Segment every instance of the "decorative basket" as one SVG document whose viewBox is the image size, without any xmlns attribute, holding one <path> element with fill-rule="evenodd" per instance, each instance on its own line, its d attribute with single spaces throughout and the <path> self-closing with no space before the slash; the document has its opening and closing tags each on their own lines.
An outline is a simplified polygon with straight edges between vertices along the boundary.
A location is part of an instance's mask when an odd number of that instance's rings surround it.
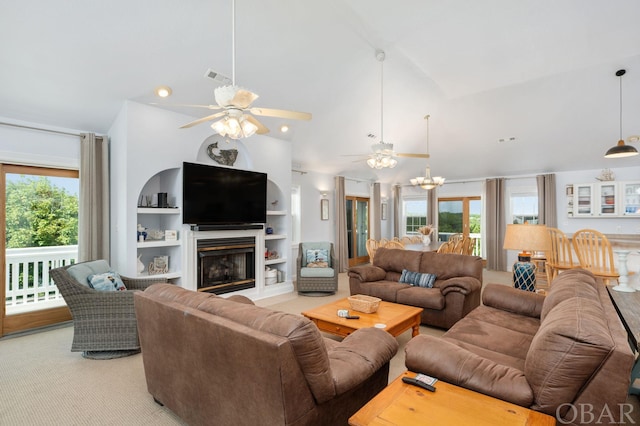
<svg viewBox="0 0 640 426">
<path fill-rule="evenodd" d="M 381 300 L 380 298 L 364 295 L 355 295 L 347 297 L 349 302 L 352 310 L 365 313 L 373 313 L 377 311 L 379 304 Z"/>
</svg>

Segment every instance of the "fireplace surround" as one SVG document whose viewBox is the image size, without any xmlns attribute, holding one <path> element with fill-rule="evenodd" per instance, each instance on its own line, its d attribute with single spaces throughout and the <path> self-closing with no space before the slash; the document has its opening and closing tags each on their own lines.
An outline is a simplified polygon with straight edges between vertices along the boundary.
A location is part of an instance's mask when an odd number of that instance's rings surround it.
<svg viewBox="0 0 640 426">
<path fill-rule="evenodd" d="M 255 287 L 255 266 L 256 244 L 255 237 L 240 237 L 234 238 L 201 239 L 197 241 L 197 247 L 198 259 L 197 290 L 217 294 L 221 294 L 248 289 Z"/>
</svg>

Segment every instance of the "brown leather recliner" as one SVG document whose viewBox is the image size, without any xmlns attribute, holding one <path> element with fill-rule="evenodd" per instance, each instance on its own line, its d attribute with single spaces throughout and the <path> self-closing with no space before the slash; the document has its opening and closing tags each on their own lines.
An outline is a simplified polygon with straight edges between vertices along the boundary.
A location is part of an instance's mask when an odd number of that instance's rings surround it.
<svg viewBox="0 0 640 426">
<path fill-rule="evenodd" d="M 157 284 L 136 295 L 135 305 L 148 390 L 156 401 L 166 406 L 191 425 L 346 425 L 349 417 L 387 385 L 390 359 L 397 353 L 397 340 L 383 330 L 372 328 L 358 330 L 340 342 L 322 337 L 316 326 L 307 318 L 256 306 L 248 299 L 236 295 L 227 299 L 210 294 L 194 292 L 169 284 Z"/>
</svg>

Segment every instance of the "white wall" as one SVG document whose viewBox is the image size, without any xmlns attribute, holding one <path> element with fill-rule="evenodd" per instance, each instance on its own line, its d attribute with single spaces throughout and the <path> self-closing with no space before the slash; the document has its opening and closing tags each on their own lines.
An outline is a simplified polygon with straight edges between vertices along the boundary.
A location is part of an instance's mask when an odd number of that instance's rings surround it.
<svg viewBox="0 0 640 426">
<path fill-rule="evenodd" d="M 116 268 L 126 274 L 136 275 L 136 246 L 137 204 L 141 191 L 149 179 L 160 172 L 168 169 L 181 168 L 183 161 L 194 162 L 202 162 L 203 142 L 214 133 L 209 126 L 203 125 L 185 129 L 178 128 L 183 124 L 192 121 L 192 117 L 133 102 L 127 100 L 109 131 L 112 144 L 111 186 L 112 202 L 111 208 L 112 218 L 112 262 Z M 248 153 L 248 158 L 239 159 L 238 164 L 242 164 L 244 169 L 268 173 L 268 179 L 278 185 L 284 194 L 290 194 L 291 180 L 291 143 L 266 136 L 256 135 L 239 143 L 239 153 Z M 286 197 L 279 209 L 288 210 L 290 198 Z M 290 261 L 287 275 L 291 276 Z M 210 165 L 216 163 L 209 159 Z"/>
</svg>

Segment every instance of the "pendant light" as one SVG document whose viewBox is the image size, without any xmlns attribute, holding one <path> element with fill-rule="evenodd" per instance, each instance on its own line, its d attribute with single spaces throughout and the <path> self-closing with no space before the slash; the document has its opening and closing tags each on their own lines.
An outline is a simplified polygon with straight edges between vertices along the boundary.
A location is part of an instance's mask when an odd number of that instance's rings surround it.
<svg viewBox="0 0 640 426">
<path fill-rule="evenodd" d="M 415 186 L 418 186 L 423 189 L 430 190 L 436 187 L 444 184 L 446 178 L 440 177 L 431 177 L 431 172 L 429 163 L 427 163 L 426 171 L 425 172 L 425 176 L 415 177 L 417 178 L 410 179 L 410 183 Z M 427 122 L 427 133 L 426 137 L 427 143 L 427 158 L 429 158 L 429 121 L 430 115 L 427 115 L 424 117 Z"/>
<path fill-rule="evenodd" d="M 622 69 L 616 72 L 616 76 L 619 77 L 620 83 L 620 137 L 618 143 L 607 151 L 604 157 L 607 158 L 620 158 L 633 156 L 638 155 L 638 151 L 633 147 L 629 145 L 626 145 L 622 137 L 622 77 L 626 72 L 626 70 Z"/>
</svg>

